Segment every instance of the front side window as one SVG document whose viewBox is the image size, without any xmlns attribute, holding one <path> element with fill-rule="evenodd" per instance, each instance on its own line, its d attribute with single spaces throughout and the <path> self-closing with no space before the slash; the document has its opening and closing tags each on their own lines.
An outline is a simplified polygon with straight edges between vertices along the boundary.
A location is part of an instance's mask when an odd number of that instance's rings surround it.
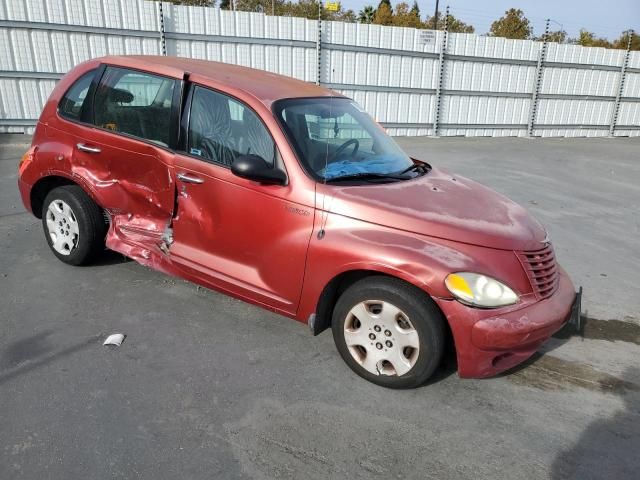
<svg viewBox="0 0 640 480">
<path fill-rule="evenodd" d="M 59 113 L 64 117 L 73 120 L 80 121 L 83 106 L 92 81 L 95 75 L 96 70 L 91 70 L 80 77 L 66 92 L 59 105 Z"/>
<path fill-rule="evenodd" d="M 172 100 L 177 81 L 173 79 L 137 71 L 114 67 L 107 67 L 96 91 L 94 103 L 94 124 L 102 128 L 148 140 L 166 147 L 170 142 L 170 129 Z"/>
<path fill-rule="evenodd" d="M 274 141 L 264 125 L 255 112 L 240 102 L 228 96 L 199 86 L 195 86 L 192 98 L 188 131 L 187 152 L 192 155 L 227 166 L 231 165 L 237 156 L 250 154 L 260 156 L 270 165 L 274 164 L 276 150 Z"/>
<path fill-rule="evenodd" d="M 383 130 L 352 100 L 344 98 L 324 97 L 284 100 L 276 103 L 275 112 L 289 139 L 294 146 L 306 170 L 312 173 L 318 180 L 327 180 L 356 175 L 400 175 L 414 163 Z"/>
</svg>

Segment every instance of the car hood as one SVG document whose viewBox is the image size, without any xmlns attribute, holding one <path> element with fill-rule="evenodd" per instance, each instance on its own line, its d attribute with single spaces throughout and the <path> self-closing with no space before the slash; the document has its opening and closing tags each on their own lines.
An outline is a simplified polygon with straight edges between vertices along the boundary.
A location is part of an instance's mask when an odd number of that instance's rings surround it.
<svg viewBox="0 0 640 480">
<path fill-rule="evenodd" d="M 393 228 L 444 239 L 482 246 L 508 250 L 538 250 L 546 239 L 546 230 L 524 208 L 500 194 L 476 182 L 434 167 L 428 174 L 410 180 L 384 184 L 370 184 L 353 186 L 329 185 L 318 185 L 318 208 L 325 208 L 330 212 Z"/>
</svg>

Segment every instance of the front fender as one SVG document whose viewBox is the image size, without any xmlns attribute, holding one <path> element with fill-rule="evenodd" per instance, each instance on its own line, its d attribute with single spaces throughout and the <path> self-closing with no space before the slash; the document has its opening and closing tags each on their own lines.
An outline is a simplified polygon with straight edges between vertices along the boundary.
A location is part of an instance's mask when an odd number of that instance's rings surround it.
<svg viewBox="0 0 640 480">
<path fill-rule="evenodd" d="M 449 273 L 457 271 L 472 271 L 487 274 L 510 285 L 517 293 L 524 294 L 531 292 L 530 284 L 514 252 L 481 247 L 417 234 L 370 223 L 339 215 L 317 212 L 316 217 L 317 221 L 309 244 L 303 289 L 297 319 L 304 322 L 316 311 L 321 294 L 330 281 L 345 272 L 363 270 L 377 272 L 399 278 L 419 288 L 432 297 L 446 299 L 452 297 L 444 285 L 444 279 Z"/>
</svg>

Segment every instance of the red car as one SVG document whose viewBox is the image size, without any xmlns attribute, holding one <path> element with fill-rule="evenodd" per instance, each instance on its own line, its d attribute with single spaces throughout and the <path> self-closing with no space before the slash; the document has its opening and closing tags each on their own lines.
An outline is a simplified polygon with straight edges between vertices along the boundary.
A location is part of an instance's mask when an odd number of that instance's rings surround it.
<svg viewBox="0 0 640 480">
<path fill-rule="evenodd" d="M 545 229 L 520 206 L 482 185 L 408 157 L 354 101 L 319 86 L 253 69 L 205 61 L 170 57 L 124 56 L 95 59 L 77 66 L 56 85 L 37 124 L 32 144 L 19 165 L 19 187 L 25 207 L 42 220 L 46 239 L 56 257 L 72 266 L 88 263 L 108 247 L 144 265 L 221 291 L 308 324 L 315 335 L 331 326 L 339 354 L 358 375 L 385 387 L 407 388 L 423 384 L 440 364 L 448 340 L 454 343 L 460 377 L 491 377 L 525 360 L 568 320 L 577 297 L 568 275 L 556 262 Z"/>
</svg>

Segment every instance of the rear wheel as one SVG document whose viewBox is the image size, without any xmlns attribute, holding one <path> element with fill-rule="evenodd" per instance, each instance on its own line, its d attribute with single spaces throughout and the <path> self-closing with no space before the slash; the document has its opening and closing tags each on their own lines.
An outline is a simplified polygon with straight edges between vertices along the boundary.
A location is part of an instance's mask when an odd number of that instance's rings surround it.
<svg viewBox="0 0 640 480">
<path fill-rule="evenodd" d="M 434 302 L 420 290 L 397 279 L 377 276 L 363 279 L 348 288 L 337 301 L 332 321 L 333 336 L 338 350 L 344 360 L 357 374 L 374 383 L 388 388 L 412 388 L 423 384 L 433 373 L 440 363 L 444 347 L 444 318 Z"/>
<path fill-rule="evenodd" d="M 67 185 L 53 189 L 45 198 L 43 205 L 42 220 L 45 236 L 49 245 L 55 256 L 65 263 L 73 265 L 82 265 L 88 263 L 105 250 L 104 241 L 106 233 L 106 227 L 103 215 L 99 206 L 77 185 Z"/>
</svg>

